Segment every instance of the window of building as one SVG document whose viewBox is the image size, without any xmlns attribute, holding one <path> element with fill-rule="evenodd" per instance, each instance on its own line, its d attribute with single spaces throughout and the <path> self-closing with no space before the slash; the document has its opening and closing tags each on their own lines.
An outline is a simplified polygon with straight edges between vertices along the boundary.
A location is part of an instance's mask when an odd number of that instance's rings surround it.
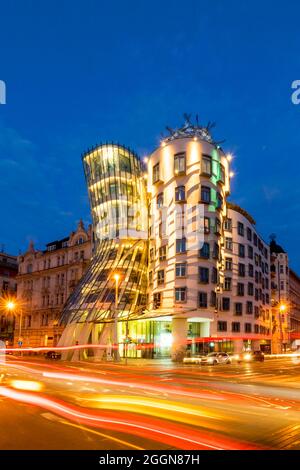
<svg viewBox="0 0 300 470">
<path fill-rule="evenodd" d="M 223 165 L 221 163 L 220 165 L 220 179 L 219 181 L 224 184 L 225 182 L 225 169 Z"/>
<path fill-rule="evenodd" d="M 211 190 L 210 188 L 205 186 L 201 186 L 201 202 L 205 203 L 210 204 L 211 200 Z"/>
<path fill-rule="evenodd" d="M 284 281 L 280 281 L 280 289 L 283 290 L 285 289 L 285 285 Z"/>
<path fill-rule="evenodd" d="M 236 303 L 235 304 L 235 315 L 239 315 L 238 316 L 242 315 L 243 311 L 243 304 L 240 302 Z"/>
<path fill-rule="evenodd" d="M 238 222 L 238 226 L 237 227 L 238 233 L 240 236 L 244 236 L 244 224 L 240 222 Z"/>
<path fill-rule="evenodd" d="M 174 174 L 176 175 L 185 174 L 186 170 L 186 156 L 185 152 L 184 152 L 174 155 Z"/>
<path fill-rule="evenodd" d="M 210 232 L 210 218 L 208 217 L 204 217 L 204 232 L 205 234 L 209 234 Z"/>
<path fill-rule="evenodd" d="M 232 270 L 232 258 L 230 258 L 226 257 L 225 260 L 225 270 L 233 271 Z"/>
<path fill-rule="evenodd" d="M 232 332 L 240 332 L 240 322 L 232 322 Z"/>
<path fill-rule="evenodd" d="M 245 326 L 245 332 L 247 333 L 251 333 L 252 331 L 252 324 L 250 323 L 245 323 L 244 328 Z"/>
<path fill-rule="evenodd" d="M 186 277 L 186 263 L 176 263 L 175 267 L 176 271 L 176 278 L 185 277 Z"/>
<path fill-rule="evenodd" d="M 253 277 L 254 275 L 254 266 L 251 264 L 249 264 L 248 267 L 248 273 L 249 277 Z"/>
<path fill-rule="evenodd" d="M 224 290 L 229 291 L 231 290 L 232 280 L 230 277 L 225 277 L 224 284 Z"/>
<path fill-rule="evenodd" d="M 233 244 L 232 239 L 233 238 L 227 237 L 225 239 L 225 246 L 226 250 L 231 251 L 232 251 Z"/>
<path fill-rule="evenodd" d="M 186 287 L 178 287 L 176 288 L 175 289 L 175 302 L 186 302 L 187 295 L 187 291 Z"/>
<path fill-rule="evenodd" d="M 165 261 L 166 259 L 167 245 L 162 245 L 164 246 L 159 247 L 159 261 Z"/>
<path fill-rule="evenodd" d="M 149 284 L 152 285 L 153 283 L 153 271 L 149 271 Z"/>
<path fill-rule="evenodd" d="M 202 155 L 202 162 L 201 173 L 202 175 L 211 176 L 212 172 L 212 160 L 210 156 L 206 155 Z"/>
<path fill-rule="evenodd" d="M 248 226 L 247 228 L 247 237 L 248 241 L 252 241 L 252 231 Z"/>
<path fill-rule="evenodd" d="M 198 307 L 201 308 L 207 308 L 207 293 L 205 292 L 198 292 Z"/>
<path fill-rule="evenodd" d="M 244 284 L 239 282 L 237 284 L 237 295 L 240 296 L 244 296 Z"/>
<path fill-rule="evenodd" d="M 245 277 L 245 264 L 241 263 L 238 263 L 238 273 L 240 277 Z"/>
<path fill-rule="evenodd" d="M 251 259 L 253 259 L 253 247 L 249 245 L 248 246 L 248 257 Z"/>
<path fill-rule="evenodd" d="M 209 259 L 210 255 L 210 244 L 208 242 L 204 242 L 201 249 L 199 251 L 199 256 L 200 258 Z"/>
<path fill-rule="evenodd" d="M 259 332 L 259 325 L 255 324 L 254 327 L 254 331 L 257 335 Z"/>
<path fill-rule="evenodd" d="M 226 220 L 225 218 L 224 225 L 224 230 L 231 232 L 232 232 L 232 220 L 231 218 L 227 218 Z"/>
<path fill-rule="evenodd" d="M 153 262 L 154 260 L 154 248 L 150 248 L 149 256 L 150 258 L 150 262 Z"/>
<path fill-rule="evenodd" d="M 256 234 L 254 232 L 253 237 L 253 241 L 255 246 L 259 245 L 258 244 L 258 238 Z"/>
<path fill-rule="evenodd" d="M 217 268 L 213 267 L 212 266 L 211 277 L 211 282 L 214 284 L 218 283 L 218 272 Z"/>
<path fill-rule="evenodd" d="M 253 283 L 249 282 L 248 285 L 248 294 L 249 296 L 253 296 L 254 291 L 254 287 Z"/>
<path fill-rule="evenodd" d="M 200 267 L 202 266 L 198 267 L 198 279 L 200 283 L 204 283 L 205 284 L 209 283 L 209 269 L 205 267 Z"/>
<path fill-rule="evenodd" d="M 157 208 L 160 209 L 163 207 L 164 203 L 164 196 L 163 192 L 162 192 L 158 194 L 157 197 Z"/>
<path fill-rule="evenodd" d="M 163 270 L 159 270 L 158 273 L 157 279 L 158 285 L 164 284 L 165 278 L 165 271 Z"/>
<path fill-rule="evenodd" d="M 253 305 L 252 301 L 247 301 L 246 308 L 246 313 L 248 314 L 252 314 L 253 312 Z"/>
<path fill-rule="evenodd" d="M 217 295 L 215 291 L 211 291 L 210 300 L 210 305 L 215 308 L 217 307 Z"/>
<path fill-rule="evenodd" d="M 218 331 L 225 332 L 227 331 L 227 322 L 225 321 L 218 321 L 217 326 Z"/>
<path fill-rule="evenodd" d="M 176 239 L 176 254 L 185 253 L 186 251 L 186 238 L 181 238 L 183 239 Z"/>
<path fill-rule="evenodd" d="M 245 257 L 245 246 L 242 244 L 238 244 L 238 255 L 241 257 Z"/>
<path fill-rule="evenodd" d="M 219 193 L 217 193 L 217 209 L 221 209 L 223 205 L 223 198 L 221 194 Z"/>
<path fill-rule="evenodd" d="M 153 184 L 158 182 L 159 180 L 160 182 L 160 167 L 158 162 L 157 164 L 153 166 Z"/>
<path fill-rule="evenodd" d="M 153 296 L 153 309 L 158 309 L 161 305 L 161 294 L 159 291 L 158 293 L 154 293 Z"/>
<path fill-rule="evenodd" d="M 175 188 L 175 200 L 176 202 L 185 201 L 186 197 L 185 190 L 185 186 L 179 186 Z"/>
<path fill-rule="evenodd" d="M 215 218 L 215 234 L 220 235 L 221 233 L 221 223 L 219 219 L 217 218 Z"/>
<path fill-rule="evenodd" d="M 280 274 L 284 274 L 284 266 L 282 265 L 280 265 Z"/>
<path fill-rule="evenodd" d="M 222 300 L 222 310 L 225 311 L 229 311 L 230 309 L 230 298 L 226 297 L 223 297 Z"/>
<path fill-rule="evenodd" d="M 213 246 L 213 251 L 212 255 L 213 259 L 219 259 L 219 247 L 218 243 L 215 242 Z"/>
</svg>

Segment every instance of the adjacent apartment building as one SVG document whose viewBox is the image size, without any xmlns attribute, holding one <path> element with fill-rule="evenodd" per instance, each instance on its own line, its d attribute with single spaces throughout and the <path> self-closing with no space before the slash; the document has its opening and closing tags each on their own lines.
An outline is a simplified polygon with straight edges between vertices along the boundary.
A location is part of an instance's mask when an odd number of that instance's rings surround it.
<svg viewBox="0 0 300 470">
<path fill-rule="evenodd" d="M 16 278 L 18 271 L 18 266 L 17 257 L 8 254 L 4 252 L 0 252 L 0 297 L 4 299 L 4 300 L 16 296 L 17 286 Z M 9 315 L 4 306 L 0 314 L 0 340 L 10 343 L 13 341 L 14 323 L 14 317 L 11 315 Z"/>
<path fill-rule="evenodd" d="M 36 347 L 57 345 L 63 329 L 59 323 L 62 310 L 66 300 L 84 273 L 92 255 L 92 230 L 90 225 L 86 230 L 82 221 L 80 221 L 75 231 L 65 238 L 48 243 L 45 250 L 36 250 L 32 242 L 30 243 L 27 251 L 18 257 L 19 265 L 19 271 L 17 277 L 18 290 L 17 295 L 17 306 L 14 341 L 15 347 L 20 340 L 24 346 Z"/>
</svg>

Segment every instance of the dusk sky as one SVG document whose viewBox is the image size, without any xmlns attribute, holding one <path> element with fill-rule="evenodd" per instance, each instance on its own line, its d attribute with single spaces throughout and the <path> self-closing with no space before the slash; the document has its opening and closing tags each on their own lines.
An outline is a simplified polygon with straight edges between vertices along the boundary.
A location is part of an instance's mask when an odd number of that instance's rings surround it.
<svg viewBox="0 0 300 470">
<path fill-rule="evenodd" d="M 257 220 L 257 228 L 266 241 L 271 233 L 277 234 L 277 241 L 288 251 L 292 267 L 300 273 L 299 233 L 300 189 L 300 107 L 291 102 L 291 82 L 300 78 L 299 29 L 300 5 L 298 1 L 277 2 L 256 0 L 174 1 L 59 1 L 16 0 L 1 3 L 0 55 L 0 80 L 5 81 L 7 89 L 7 105 L 0 105 L 0 195 L 2 203 L 0 243 L 11 255 L 26 250 L 29 240 L 33 239 L 37 248 L 43 248 L 46 243 L 66 236 L 75 228 L 80 217 L 89 224 L 90 213 L 80 154 L 96 143 L 114 140 L 129 146 L 143 156 L 155 149 L 166 125 L 173 127 L 183 125 L 183 112 L 198 114 L 201 122 L 215 121 L 214 137 L 218 140 L 226 139 L 223 149 L 234 154 L 233 166 L 236 175 L 233 181 L 231 199 L 247 210 Z"/>
</svg>

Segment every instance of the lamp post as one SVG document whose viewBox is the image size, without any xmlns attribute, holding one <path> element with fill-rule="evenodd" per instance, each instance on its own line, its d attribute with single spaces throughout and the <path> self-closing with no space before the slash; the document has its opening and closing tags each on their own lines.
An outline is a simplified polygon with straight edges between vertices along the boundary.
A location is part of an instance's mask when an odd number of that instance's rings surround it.
<svg viewBox="0 0 300 470">
<path fill-rule="evenodd" d="M 120 275 L 116 273 L 113 277 L 115 281 L 115 297 L 114 314 L 113 335 L 113 342 L 114 348 L 113 353 L 115 362 L 119 362 L 120 360 L 119 350 L 118 333 L 118 315 L 119 287 Z"/>
<path fill-rule="evenodd" d="M 282 315 L 286 310 L 287 308 L 285 304 L 280 304 L 279 309 L 279 317 L 280 335 L 280 346 L 281 354 L 283 351 L 283 336 L 282 319 Z"/>
<path fill-rule="evenodd" d="M 11 300 L 8 300 L 6 304 L 6 309 L 11 313 L 14 315 L 15 315 L 15 310 L 17 309 L 17 305 L 15 301 Z M 23 313 L 21 308 L 20 307 L 19 316 L 20 316 L 19 323 L 19 342 L 21 341 L 22 327 L 22 315 Z"/>
</svg>

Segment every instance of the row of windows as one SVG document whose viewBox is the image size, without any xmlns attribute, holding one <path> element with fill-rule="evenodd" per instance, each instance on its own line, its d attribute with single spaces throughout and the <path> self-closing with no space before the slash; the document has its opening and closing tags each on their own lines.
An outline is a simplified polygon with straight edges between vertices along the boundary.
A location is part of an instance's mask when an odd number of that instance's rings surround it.
<svg viewBox="0 0 300 470">
<path fill-rule="evenodd" d="M 210 187 L 204 186 L 202 184 L 200 194 L 200 199 L 202 203 L 209 204 L 212 202 L 211 189 Z M 186 200 L 186 191 L 185 186 L 181 185 L 182 186 L 177 186 L 175 189 L 175 202 L 185 202 Z M 162 192 L 157 195 L 156 201 L 158 210 L 159 209 L 161 209 L 164 205 L 164 193 Z M 217 191 L 216 201 L 217 205 L 216 207 L 217 209 L 221 209 L 223 204 L 223 199 L 222 195 L 218 192 Z"/>
<path fill-rule="evenodd" d="M 226 257 L 225 260 L 225 269 L 229 271 L 233 271 L 233 261 L 231 257 Z M 263 274 L 267 274 L 270 272 L 269 271 L 267 263 L 266 263 L 265 267 L 263 262 L 261 266 L 262 273 L 257 271 L 255 272 L 255 276 L 256 274 L 261 277 L 263 272 Z M 243 276 L 245 271 L 245 264 L 239 262 L 238 265 L 238 269 L 239 275 Z M 248 274 L 251 278 L 252 277 L 254 276 L 254 265 L 252 264 L 248 264 Z M 257 263 L 256 266 L 258 266 Z"/>
<path fill-rule="evenodd" d="M 255 265 L 261 267 L 262 271 L 268 273 L 269 271 L 269 266 L 267 262 L 264 262 L 259 254 L 254 254 L 253 248 L 251 245 L 247 245 L 247 254 L 248 258 L 253 259 L 254 259 L 255 263 Z M 246 255 L 246 247 L 244 244 L 238 243 L 234 243 L 231 237 L 226 237 L 225 240 L 225 250 L 233 252 L 233 251 L 234 244 L 238 246 L 237 255 L 244 258 Z"/>
<path fill-rule="evenodd" d="M 261 240 L 258 237 L 256 233 L 252 231 L 250 227 L 246 227 L 246 231 L 243 223 L 239 221 L 237 227 L 236 226 L 238 235 L 243 237 L 246 235 L 248 241 L 252 242 L 253 240 L 254 245 L 263 253 L 265 258 L 268 258 L 268 251 Z M 233 219 L 227 218 L 224 222 L 224 230 L 231 232 L 233 231 L 232 220 Z"/>
<path fill-rule="evenodd" d="M 252 301 L 247 301 L 246 303 L 240 302 L 233 302 L 234 311 L 233 311 L 236 316 L 241 316 L 245 313 L 250 315 L 254 313 L 255 318 L 259 318 L 261 315 L 265 321 L 265 319 L 269 320 L 269 310 L 264 311 L 262 308 L 261 314 L 258 306 L 254 305 Z M 208 308 L 209 304 L 211 307 L 218 308 L 217 295 L 215 291 L 211 291 L 210 294 L 206 292 L 198 291 L 198 308 Z M 174 293 L 174 298 L 175 302 L 187 302 L 187 287 L 176 287 Z M 219 307 L 221 311 L 231 311 L 231 299 L 228 297 L 222 297 Z M 162 302 L 162 292 L 157 292 L 153 294 L 153 308 L 156 309 L 160 307 Z"/>
<path fill-rule="evenodd" d="M 259 334 L 267 335 L 270 333 L 268 328 L 267 328 L 262 325 L 255 324 L 254 327 L 254 333 Z M 228 330 L 227 321 L 218 321 L 217 326 L 217 330 L 221 332 L 227 332 Z M 236 333 L 237 332 L 241 332 L 241 326 L 240 322 L 232 322 L 231 325 L 231 331 Z M 247 333 L 252 333 L 252 324 L 250 323 L 245 323 L 244 326 L 244 332 Z"/>
<path fill-rule="evenodd" d="M 42 307 L 46 307 L 54 305 L 62 305 L 64 304 L 64 295 L 62 292 L 61 294 L 57 294 L 55 297 L 55 304 L 54 304 L 52 300 L 50 302 L 50 295 L 42 296 Z"/>
<path fill-rule="evenodd" d="M 181 152 L 174 155 L 174 175 L 177 176 L 186 174 L 186 152 Z M 202 154 L 201 163 L 201 175 L 211 177 L 213 174 L 213 161 L 211 156 Z M 217 174 L 215 174 L 219 182 L 225 184 L 225 169 L 223 165 L 217 162 Z M 158 163 L 153 166 L 152 181 L 153 185 L 161 180 L 160 175 L 160 164 Z"/>
</svg>

